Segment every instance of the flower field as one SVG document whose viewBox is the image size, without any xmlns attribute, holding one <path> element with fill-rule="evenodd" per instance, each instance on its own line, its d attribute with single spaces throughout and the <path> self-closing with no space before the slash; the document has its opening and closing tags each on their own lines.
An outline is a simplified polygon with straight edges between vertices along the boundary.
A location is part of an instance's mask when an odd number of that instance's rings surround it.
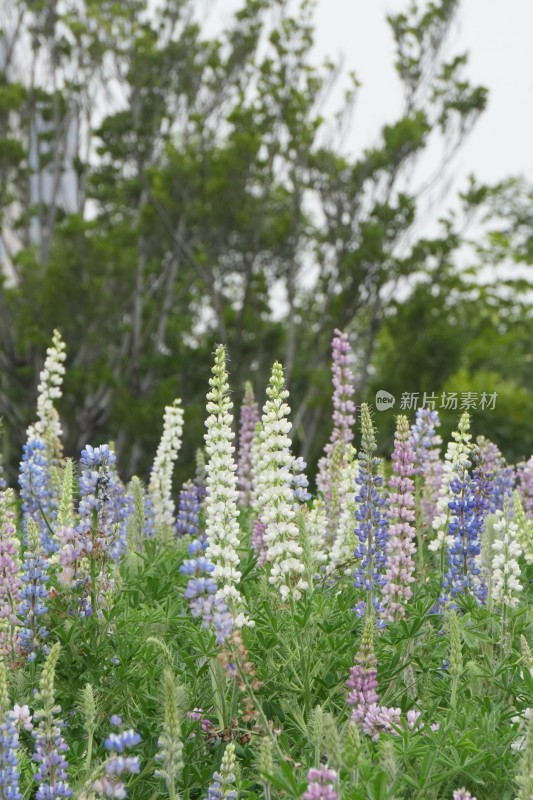
<svg viewBox="0 0 533 800">
<path fill-rule="evenodd" d="M 290 399 L 281 364 L 275 363 L 263 398 L 258 402 L 249 383 L 236 410 L 223 346 L 217 348 L 207 390 L 205 441 L 178 496 L 173 493 L 173 473 L 188 415 L 178 399 L 164 411 L 163 431 L 147 486 L 136 477 L 124 485 L 112 445 L 85 446 L 78 461 L 63 457 L 61 423 L 56 407 L 65 373 L 66 347 L 56 331 L 40 378 L 35 423 L 28 428 L 17 487 L 0 482 L 0 800 L 118 798 L 204 800 L 299 798 L 306 800 L 529 800 L 533 799 L 533 635 L 530 602 L 533 567 L 533 461 L 508 465 L 495 443 L 471 433 L 469 414 L 463 411 L 450 442 L 441 442 L 438 412 L 429 408 L 397 417 L 393 452 L 381 458 L 370 406 L 355 403 L 349 337 L 336 330 L 332 344 L 333 420 L 311 495 L 306 463 L 292 452 Z"/>
</svg>

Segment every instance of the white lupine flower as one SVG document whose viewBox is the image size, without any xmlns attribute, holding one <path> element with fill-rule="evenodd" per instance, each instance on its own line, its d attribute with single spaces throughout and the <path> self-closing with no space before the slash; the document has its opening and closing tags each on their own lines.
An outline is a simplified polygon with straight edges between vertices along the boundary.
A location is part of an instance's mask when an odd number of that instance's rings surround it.
<svg viewBox="0 0 533 800">
<path fill-rule="evenodd" d="M 518 540 L 520 543 L 526 563 L 533 564 L 533 521 L 527 518 L 520 496 L 519 491 L 513 491 L 514 518 L 518 526 Z"/>
<path fill-rule="evenodd" d="M 62 429 L 58 413 L 54 405 L 54 401 L 62 396 L 62 385 L 65 372 L 64 362 L 66 358 L 66 347 L 58 330 L 54 330 L 51 346 L 47 349 L 45 361 L 38 386 L 37 409 L 37 421 L 27 429 L 27 439 L 40 439 L 46 442 L 50 457 L 54 460 L 60 460 L 62 456 L 62 448 L 61 443 Z"/>
<path fill-rule="evenodd" d="M 183 423 L 183 412 L 180 399 L 176 399 L 172 405 L 165 408 L 164 417 L 163 432 L 153 465 L 148 489 L 152 503 L 155 523 L 156 527 L 167 533 L 175 524 L 175 506 L 172 496 L 172 477 L 174 466 L 182 443 Z"/>
<path fill-rule="evenodd" d="M 309 541 L 312 558 L 316 563 L 322 565 L 326 563 L 327 559 L 326 541 L 327 527 L 327 516 L 325 503 L 321 500 L 317 500 L 306 516 L 306 528 Z"/>
<path fill-rule="evenodd" d="M 258 422 L 255 429 L 255 435 L 251 447 L 251 478 L 252 482 L 250 498 L 250 503 L 253 508 L 257 509 L 258 505 L 257 486 L 260 473 L 260 459 L 261 437 L 262 423 Z"/>
<path fill-rule="evenodd" d="M 225 348 L 221 345 L 217 348 L 210 383 L 211 388 L 207 396 L 207 409 L 209 416 L 206 421 L 205 449 L 208 459 L 206 467 L 207 475 L 207 491 L 205 503 L 205 513 L 206 535 L 208 544 L 206 555 L 214 566 L 212 576 L 219 587 L 217 593 L 227 604 L 234 617 L 236 627 L 240 627 L 244 624 L 253 625 L 242 612 L 243 599 L 237 587 L 241 577 L 238 552 L 240 528 L 238 522 L 239 511 L 237 507 L 238 497 L 236 465 L 233 455 L 235 449 L 231 442 L 235 436 L 231 429 L 233 420 L 231 412 L 233 405 L 229 397 L 229 388 L 227 380 Z"/>
<path fill-rule="evenodd" d="M 302 558 L 302 548 L 299 543 L 299 532 L 295 521 L 294 498 L 292 488 L 292 464 L 291 441 L 288 435 L 292 425 L 287 419 L 290 409 L 285 400 L 289 395 L 284 385 L 283 369 L 280 364 L 275 362 L 267 394 L 268 398 L 263 408 L 262 424 L 255 490 L 256 504 L 261 520 L 266 527 L 263 538 L 268 549 L 266 561 L 271 565 L 269 582 L 278 588 L 283 599 L 291 595 L 298 600 L 302 590 L 308 587 L 303 575 L 305 568 Z"/>
<path fill-rule="evenodd" d="M 355 483 L 359 469 L 359 462 L 354 458 L 355 450 L 350 447 L 350 452 L 347 456 L 348 460 L 343 470 L 338 492 L 339 496 L 338 500 L 340 511 L 338 528 L 331 552 L 330 563 L 330 569 L 335 569 L 344 564 L 343 573 L 350 576 L 353 572 L 354 551 L 358 543 L 354 530 L 355 524 L 355 512 L 358 504 L 355 499 L 357 492 L 357 487 Z"/>
<path fill-rule="evenodd" d="M 440 551 L 446 543 L 449 518 L 450 485 L 458 470 L 467 470 L 470 465 L 470 456 L 472 449 L 470 429 L 470 419 L 468 413 L 464 412 L 460 419 L 458 429 L 452 433 L 453 441 L 448 444 L 444 462 L 441 483 L 436 504 L 436 514 L 432 523 L 433 530 L 437 533 L 435 539 L 428 544 L 429 549 L 436 552 Z"/>
<path fill-rule="evenodd" d="M 492 568 L 492 594 L 495 604 L 504 605 L 513 608 L 517 606 L 519 601 L 518 596 L 523 587 L 520 581 L 521 570 L 518 561 L 522 554 L 522 550 L 518 540 L 518 524 L 508 518 L 508 513 L 497 510 L 496 514 L 497 520 L 493 523 L 495 537 L 492 547 L 493 551 Z"/>
</svg>

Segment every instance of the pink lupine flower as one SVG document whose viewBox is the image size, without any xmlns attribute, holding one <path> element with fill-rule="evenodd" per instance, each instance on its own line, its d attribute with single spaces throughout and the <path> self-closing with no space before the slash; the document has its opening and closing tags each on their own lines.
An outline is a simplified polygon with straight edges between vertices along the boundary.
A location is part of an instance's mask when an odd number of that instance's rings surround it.
<svg viewBox="0 0 533 800">
<path fill-rule="evenodd" d="M 371 617 L 366 619 L 360 648 L 354 659 L 354 665 L 350 671 L 350 677 L 347 682 L 347 687 L 351 690 L 347 697 L 347 704 L 352 707 L 351 720 L 362 726 L 369 709 L 376 707 L 379 699 L 377 692 L 377 664 L 373 644 L 373 622 Z"/>
<path fill-rule="evenodd" d="M 337 800 L 338 796 L 335 790 L 334 785 L 337 780 L 337 773 L 323 765 L 320 769 L 310 769 L 307 776 L 309 782 L 308 787 L 303 796 L 304 800 Z"/>
<path fill-rule="evenodd" d="M 404 603 L 412 597 L 410 585 L 415 581 L 414 574 L 415 565 L 412 557 L 416 549 L 414 542 L 416 531 L 414 526 L 415 514 L 414 483 L 411 476 L 415 473 L 415 453 L 409 435 L 408 419 L 404 416 L 398 416 L 394 451 L 392 455 L 392 467 L 394 475 L 389 482 L 391 492 L 389 498 L 389 538 L 386 545 L 385 582 L 383 590 L 384 619 L 392 621 L 405 615 Z"/>
<path fill-rule="evenodd" d="M 363 731 L 371 737 L 372 741 L 377 741 L 380 734 L 385 732 L 394 733 L 398 733 L 395 729 L 401 725 L 401 708 L 391 708 L 374 704 L 368 708 L 362 724 Z"/>
<path fill-rule="evenodd" d="M 517 465 L 518 485 L 518 490 L 527 519 L 533 519 L 533 455 L 527 462 L 523 462 Z"/>
<path fill-rule="evenodd" d="M 21 725 L 26 731 L 30 731 L 33 729 L 32 718 L 28 705 L 19 706 L 19 704 L 15 704 L 11 713 L 13 722 L 17 725 Z"/>
<path fill-rule="evenodd" d="M 476 800 L 476 798 L 468 791 L 464 788 L 460 788 L 462 789 L 454 790 L 453 795 L 453 800 Z"/>
<path fill-rule="evenodd" d="M 353 428 L 355 421 L 355 405 L 352 398 L 354 393 L 353 382 L 354 378 L 350 365 L 352 351 L 347 334 L 336 329 L 332 340 L 333 402 L 333 429 L 329 440 L 324 449 L 324 456 L 320 459 L 318 467 L 317 488 L 327 494 L 329 479 L 329 467 L 332 454 L 337 444 L 343 442 L 347 445 L 351 443 L 354 437 Z"/>
</svg>

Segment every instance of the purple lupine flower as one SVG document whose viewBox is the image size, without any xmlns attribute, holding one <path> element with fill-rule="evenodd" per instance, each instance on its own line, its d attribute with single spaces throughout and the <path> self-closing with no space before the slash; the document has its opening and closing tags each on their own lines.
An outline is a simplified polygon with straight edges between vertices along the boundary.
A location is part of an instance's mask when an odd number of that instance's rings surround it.
<svg viewBox="0 0 533 800">
<path fill-rule="evenodd" d="M 451 516 L 448 532 L 448 570 L 444 579 L 441 603 L 446 602 L 450 595 L 454 598 L 471 591 L 480 603 L 484 601 L 486 588 L 480 576 L 478 557 L 480 553 L 480 536 L 484 520 L 490 508 L 490 484 L 478 452 L 474 452 L 475 465 L 471 477 L 468 471 L 470 461 L 458 466 L 450 483 L 450 488 L 454 496 L 449 505 Z"/>
<path fill-rule="evenodd" d="M 323 765 L 320 769 L 311 768 L 307 773 L 308 787 L 306 791 L 303 795 L 304 800 L 337 800 L 338 796 L 334 786 L 337 780 L 337 772 Z"/>
<path fill-rule="evenodd" d="M 386 559 L 386 549 L 388 536 L 386 515 L 381 511 L 386 501 L 381 491 L 382 479 L 375 473 L 381 461 L 374 456 L 377 447 L 369 407 L 365 402 L 361 407 L 362 447 L 358 455 L 359 463 L 359 472 L 355 482 L 359 487 L 356 499 L 357 505 L 355 515 L 356 519 L 355 534 L 359 542 L 354 553 L 358 563 L 354 574 L 354 583 L 357 588 L 365 589 L 366 599 L 357 604 L 356 609 L 358 617 L 371 612 L 373 608 L 381 615 L 383 607 L 378 595 L 385 583 L 383 570 Z"/>
<path fill-rule="evenodd" d="M 73 793 L 68 784 L 67 769 L 68 765 L 64 755 L 68 748 L 61 733 L 64 723 L 56 717 L 60 712 L 60 707 L 55 704 L 54 691 L 54 680 L 55 670 L 60 650 L 59 644 L 56 643 L 50 651 L 41 676 L 40 689 L 36 697 L 42 704 L 42 708 L 35 711 L 34 719 L 39 721 L 37 727 L 31 732 L 35 742 L 33 758 L 37 765 L 37 771 L 34 776 L 34 780 L 40 785 L 35 796 L 36 800 L 57 800 L 64 798 L 71 797 Z"/>
<path fill-rule="evenodd" d="M 496 444 L 482 436 L 479 436 L 477 441 L 484 470 L 491 483 L 490 502 L 490 514 L 498 510 L 503 511 L 506 498 L 511 498 L 513 493 L 515 479 L 514 466 L 506 464 L 504 457 Z"/>
<path fill-rule="evenodd" d="M 16 635 L 16 631 L 20 623 L 18 616 L 20 609 L 19 597 L 21 584 L 20 577 L 19 544 L 16 532 L 14 518 L 11 508 L 14 499 L 12 490 L 8 489 L 0 495 L 0 621 L 4 621 L 0 631 L 0 653 L 12 660 L 14 656 L 14 642 Z"/>
<path fill-rule="evenodd" d="M 260 413 L 259 404 L 255 401 L 252 383 L 246 382 L 244 398 L 240 413 L 240 424 L 237 473 L 240 504 L 246 509 L 250 505 L 252 486 L 252 446 L 257 425 L 260 421 Z"/>
<path fill-rule="evenodd" d="M 350 677 L 347 682 L 347 687 L 351 690 L 347 696 L 347 703 L 352 709 L 351 720 L 361 726 L 370 708 L 375 707 L 379 700 L 377 692 L 377 662 L 374 651 L 373 640 L 373 623 L 370 616 L 365 622 L 360 648 L 354 659 L 354 665 L 350 671 Z"/>
<path fill-rule="evenodd" d="M 319 490 L 327 494 L 329 479 L 329 466 L 332 453 L 338 443 L 342 442 L 348 445 L 353 441 L 353 427 L 355 423 L 355 405 L 352 398 L 354 393 L 354 377 L 350 365 L 352 358 L 352 351 L 347 334 L 336 329 L 332 342 L 333 401 L 333 430 L 329 440 L 324 449 L 324 456 L 320 459 L 318 467 L 317 486 Z"/>
<path fill-rule="evenodd" d="M 0 661 L 0 797 L 4 800 L 22 800 L 22 795 L 19 790 L 19 774 L 18 754 L 19 740 L 15 713 L 9 710 L 9 699 L 7 689 L 6 667 L 4 663 Z"/>
<path fill-rule="evenodd" d="M 347 682 L 347 686 L 350 691 L 347 696 L 347 703 L 352 709 L 351 720 L 360 726 L 363 731 L 375 741 L 379 738 L 381 732 L 391 732 L 396 733 L 395 728 L 399 728 L 401 710 L 378 705 L 377 682 L 377 663 L 374 651 L 373 640 L 373 632 L 374 624 L 373 619 L 370 615 L 365 622 L 360 648 L 354 659 L 354 665 L 350 671 L 350 677 Z"/>
<path fill-rule="evenodd" d="M 32 518 L 37 526 L 45 552 L 52 553 L 57 550 L 57 544 L 51 534 L 49 526 L 57 514 L 57 508 L 54 499 L 52 488 L 52 481 L 45 442 L 39 439 L 29 439 L 23 447 L 23 456 L 20 466 L 19 479 L 20 493 L 22 501 L 23 521 L 24 528 L 26 531 L 28 519 Z"/>
<path fill-rule="evenodd" d="M 264 539 L 264 535 L 266 530 L 266 526 L 258 516 L 254 521 L 252 529 L 251 545 L 257 556 L 257 565 L 261 566 L 266 563 L 268 552 L 268 546 Z"/>
<path fill-rule="evenodd" d="M 381 733 L 398 733 L 397 729 L 401 724 L 401 708 L 391 708 L 377 705 L 370 707 L 363 721 L 362 726 L 363 732 L 370 736 L 373 741 L 377 741 Z"/>
<path fill-rule="evenodd" d="M 4 493 L 7 488 L 7 483 L 4 477 L 4 468 L 1 456 L 0 457 L 0 501 L 1 503 L 3 493 Z"/>
<path fill-rule="evenodd" d="M 412 597 L 411 585 L 414 581 L 414 559 L 416 530 L 414 526 L 415 516 L 414 483 L 411 476 L 415 473 L 415 454 L 409 436 L 408 419 L 404 416 L 398 416 L 394 451 L 392 455 L 392 468 L 394 475 L 389 481 L 390 493 L 388 501 L 388 511 L 390 523 L 388 541 L 386 547 L 385 582 L 383 592 L 385 611 L 385 619 L 391 621 L 405 615 L 404 603 Z"/>
<path fill-rule="evenodd" d="M 183 486 L 180 492 L 178 506 L 177 519 L 175 529 L 178 536 L 190 535 L 197 538 L 200 532 L 200 523 L 199 519 L 201 506 L 198 487 L 191 481 L 187 481 Z"/>
<path fill-rule="evenodd" d="M 518 487 L 517 487 L 524 510 L 528 519 L 533 519 L 533 456 L 527 461 L 522 462 L 517 465 Z"/>
<path fill-rule="evenodd" d="M 467 790 L 463 787 L 462 789 L 454 790 L 453 795 L 453 800 L 476 800 L 476 798 Z"/>
<path fill-rule="evenodd" d="M 19 611 L 22 624 L 18 637 L 18 645 L 26 655 L 29 662 L 35 660 L 38 650 L 42 648 L 48 634 L 46 627 L 40 618 L 47 612 L 48 584 L 49 580 L 48 563 L 45 558 L 38 530 L 33 518 L 29 518 L 27 532 L 28 543 L 24 558 L 20 579 L 22 586 L 19 597 L 21 601 Z"/>
<path fill-rule="evenodd" d="M 440 421 L 438 412 L 428 409 L 418 409 L 416 413 L 416 421 L 411 427 L 410 435 L 415 454 L 416 474 L 420 476 L 421 490 L 420 504 L 424 525 L 430 527 L 437 513 L 437 500 L 442 480 L 443 466 L 440 456 L 440 448 L 442 444 L 442 439 L 436 432 L 436 428 L 440 426 Z"/>
</svg>

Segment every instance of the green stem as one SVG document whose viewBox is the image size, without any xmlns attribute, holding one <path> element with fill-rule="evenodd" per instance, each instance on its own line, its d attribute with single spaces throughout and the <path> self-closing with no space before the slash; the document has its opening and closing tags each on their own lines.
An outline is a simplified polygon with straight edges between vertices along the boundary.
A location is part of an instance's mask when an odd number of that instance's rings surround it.
<svg viewBox="0 0 533 800">
<path fill-rule="evenodd" d="M 85 769 L 87 773 L 90 769 L 92 758 L 93 741 L 94 731 L 89 729 L 88 734 L 87 753 L 85 763 Z"/>
</svg>

